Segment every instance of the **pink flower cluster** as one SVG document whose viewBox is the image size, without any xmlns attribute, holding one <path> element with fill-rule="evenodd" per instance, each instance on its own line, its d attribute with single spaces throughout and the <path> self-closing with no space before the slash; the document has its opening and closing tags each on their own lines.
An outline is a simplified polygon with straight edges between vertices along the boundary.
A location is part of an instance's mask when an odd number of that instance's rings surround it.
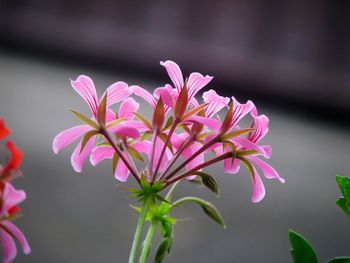
<svg viewBox="0 0 350 263">
<path fill-rule="evenodd" d="M 22 190 L 18 190 L 14 188 L 11 182 L 15 177 L 18 172 L 19 167 L 22 161 L 22 152 L 16 147 L 12 141 L 7 141 L 6 144 L 11 156 L 7 164 L 3 166 L 0 163 L 0 238 L 3 249 L 3 263 L 9 263 L 13 261 L 17 254 L 17 248 L 14 239 L 18 241 L 21 245 L 24 253 L 26 254 L 30 253 L 31 249 L 23 233 L 11 222 L 19 216 L 20 210 L 18 206 L 26 197 L 26 193 Z M 5 125 L 4 120 L 0 118 L 0 141 L 1 141 L 10 134 L 10 130 Z"/>
<path fill-rule="evenodd" d="M 153 94 L 138 86 L 129 86 L 124 82 L 117 82 L 111 85 L 99 100 L 93 81 L 89 77 L 81 75 L 75 81 L 71 81 L 72 88 L 88 103 L 92 114 L 89 118 L 77 112 L 72 112 L 86 123 L 69 129 L 58 134 L 53 141 L 53 149 L 56 153 L 76 140 L 81 138 L 71 157 L 72 165 L 75 171 L 81 172 L 86 159 L 89 158 L 92 165 L 96 165 L 106 159 L 112 159 L 114 174 L 115 178 L 123 182 L 127 180 L 130 173 L 140 183 L 142 175 L 151 183 L 162 181 L 165 187 L 185 178 L 192 180 L 203 168 L 223 160 L 225 172 L 233 174 L 238 172 L 243 163 L 250 171 L 253 187 L 252 202 L 259 202 L 265 196 L 265 189 L 257 168 L 261 170 L 264 176 L 269 179 L 277 179 L 283 183 L 284 181 L 275 170 L 263 160 L 271 157 L 271 147 L 267 145 L 260 145 L 261 141 L 268 131 L 268 118 L 264 115 L 259 115 L 253 102 L 240 103 L 233 97 L 229 98 L 218 95 L 214 90 L 205 91 L 202 95 L 203 101 L 198 101 L 196 96 L 214 77 L 195 72 L 190 74 L 188 78 L 184 78 L 179 66 L 171 60 L 159 63 L 166 69 L 173 85 L 167 84 L 154 90 Z M 146 101 L 152 107 L 152 119 L 147 119 L 143 114 L 145 110 L 139 111 L 140 105 L 134 98 L 138 97 Z M 252 124 L 245 128 L 240 128 L 239 123 L 242 117 L 250 117 Z M 140 161 L 144 163 L 144 168 L 140 172 L 135 164 Z M 219 111 L 225 111 L 223 119 L 219 115 Z"/>
</svg>

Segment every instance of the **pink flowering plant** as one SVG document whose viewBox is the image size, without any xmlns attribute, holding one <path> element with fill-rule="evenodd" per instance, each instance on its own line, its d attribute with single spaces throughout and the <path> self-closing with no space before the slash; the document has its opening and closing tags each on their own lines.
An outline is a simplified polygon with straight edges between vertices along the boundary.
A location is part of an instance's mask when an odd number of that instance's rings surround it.
<svg viewBox="0 0 350 263">
<path fill-rule="evenodd" d="M 71 157 L 72 168 L 77 172 L 81 172 L 85 161 L 89 159 L 94 166 L 106 159 L 111 159 L 114 177 L 124 183 L 130 175 L 137 182 L 138 188 L 128 189 L 139 202 L 139 206 L 132 206 L 140 213 L 128 263 L 134 263 L 138 257 L 141 263 L 147 262 L 154 235 L 159 227 L 163 239 L 155 254 L 155 262 L 160 263 L 170 251 L 173 237 L 173 226 L 177 220 L 170 215 L 172 210 L 188 202 L 198 204 L 209 217 L 221 225 L 226 226 L 218 210 L 210 203 L 197 197 L 189 196 L 172 201 L 172 195 L 178 183 L 184 180 L 199 182 L 218 195 L 219 189 L 214 177 L 205 172 L 205 168 L 216 163 L 223 162 L 225 172 L 232 174 L 238 173 L 242 165 L 248 169 L 252 184 L 252 202 L 261 202 L 266 192 L 259 172 L 266 178 L 284 182 L 275 169 L 264 161 L 271 157 L 271 147 L 260 142 L 267 133 L 269 120 L 265 115 L 259 115 L 253 102 L 240 103 L 234 98 L 222 97 L 213 90 L 204 91 L 199 102 L 197 95 L 214 77 L 194 72 L 185 79 L 178 65 L 170 60 L 160 63 L 166 70 L 172 83 L 154 90 L 153 94 L 138 86 L 129 86 L 124 82 L 113 83 L 99 99 L 93 82 L 89 77 L 82 75 L 70 83 L 72 87 L 87 103 L 91 111 L 90 115 L 84 115 L 78 112 L 71 110 L 84 124 L 62 131 L 53 140 L 53 149 L 55 153 L 77 140 L 80 139 Z M 148 119 L 141 113 L 139 104 L 135 99 L 145 100 L 152 107 L 152 118 Z M 247 127 L 239 127 L 239 121 L 245 117 L 251 119 L 251 125 Z M 140 244 L 146 220 L 150 223 L 142 248 Z M 219 111 L 225 116 L 220 120 Z"/>
<path fill-rule="evenodd" d="M 25 191 L 16 189 L 12 184 L 13 179 L 23 175 L 18 171 L 22 161 L 23 155 L 19 148 L 18 149 L 12 140 L 9 140 L 5 142 L 9 153 L 9 161 L 0 163 L 0 239 L 2 247 L 2 257 L 4 263 L 11 263 L 15 258 L 17 254 L 17 249 L 15 241 L 19 242 L 25 254 L 30 254 L 31 249 L 23 233 L 13 222 L 21 216 L 21 210 L 18 205 L 26 199 L 26 195 Z M 5 137 L 9 136 L 11 132 L 6 126 L 4 120 L 0 117 L 0 143 L 3 143 Z"/>
</svg>

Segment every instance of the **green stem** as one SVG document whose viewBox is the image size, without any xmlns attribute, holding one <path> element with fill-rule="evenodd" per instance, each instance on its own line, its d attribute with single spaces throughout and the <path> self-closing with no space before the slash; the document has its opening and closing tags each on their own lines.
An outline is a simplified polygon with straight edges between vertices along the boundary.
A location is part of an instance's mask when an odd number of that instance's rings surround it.
<svg viewBox="0 0 350 263">
<path fill-rule="evenodd" d="M 144 242 L 143 247 L 140 258 L 139 263 L 146 263 L 147 259 L 148 258 L 152 242 L 153 239 L 157 229 L 158 222 L 155 220 L 153 220 L 151 225 L 147 233 L 147 235 Z"/>
<path fill-rule="evenodd" d="M 148 196 L 150 197 L 145 197 L 143 206 L 139 217 L 138 222 L 131 249 L 128 263 L 134 263 L 139 246 L 143 230 L 146 217 L 152 201 L 152 196 Z"/>
</svg>

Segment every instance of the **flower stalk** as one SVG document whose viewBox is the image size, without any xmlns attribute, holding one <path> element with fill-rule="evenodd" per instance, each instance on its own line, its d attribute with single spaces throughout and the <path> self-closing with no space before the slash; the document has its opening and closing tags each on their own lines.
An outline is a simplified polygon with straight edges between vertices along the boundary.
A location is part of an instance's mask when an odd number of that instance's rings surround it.
<svg viewBox="0 0 350 263">
<path fill-rule="evenodd" d="M 156 232 L 158 226 L 158 222 L 156 220 L 152 220 L 151 224 L 147 233 L 146 237 L 144 241 L 142 250 L 140 258 L 139 263 L 146 263 L 147 259 L 149 255 L 150 250 L 154 236 Z"/>
<path fill-rule="evenodd" d="M 138 221 L 133 241 L 131 249 L 128 263 L 134 263 L 136 258 L 137 254 L 139 248 L 143 230 L 147 214 L 151 205 L 153 197 L 151 196 L 145 196 L 143 204 Z"/>
</svg>

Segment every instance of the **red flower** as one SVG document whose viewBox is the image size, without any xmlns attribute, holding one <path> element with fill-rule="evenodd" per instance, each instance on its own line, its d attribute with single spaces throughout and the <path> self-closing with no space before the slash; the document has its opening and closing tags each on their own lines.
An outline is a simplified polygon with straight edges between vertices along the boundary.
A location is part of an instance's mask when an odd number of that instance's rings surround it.
<svg viewBox="0 0 350 263">
<path fill-rule="evenodd" d="M 12 132 L 6 127 L 4 119 L 1 119 L 0 117 L 0 140 L 1 140 L 7 136 Z"/>
<path fill-rule="evenodd" d="M 22 161 L 23 157 L 23 155 L 21 151 L 14 145 L 13 141 L 8 141 L 6 144 L 8 149 L 11 153 L 11 158 L 8 164 L 4 167 L 3 174 L 4 175 L 12 171 L 14 171 L 18 169 Z"/>
</svg>

